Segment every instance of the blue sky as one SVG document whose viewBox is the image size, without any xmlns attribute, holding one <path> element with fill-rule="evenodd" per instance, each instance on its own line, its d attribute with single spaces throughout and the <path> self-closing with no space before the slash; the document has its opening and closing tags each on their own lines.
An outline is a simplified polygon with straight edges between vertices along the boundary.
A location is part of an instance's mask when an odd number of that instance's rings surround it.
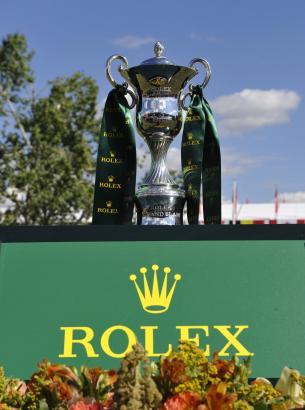
<svg viewBox="0 0 305 410">
<path fill-rule="evenodd" d="M 0 36 L 17 31 L 27 36 L 29 47 L 36 50 L 33 63 L 39 91 L 45 87 L 48 80 L 80 70 L 96 79 L 100 88 L 100 102 L 104 99 L 110 89 L 104 74 L 104 63 L 111 54 L 120 53 L 128 58 L 130 66 L 135 65 L 152 55 L 152 44 L 157 39 L 164 43 L 166 56 L 182 65 L 187 65 L 193 57 L 205 57 L 212 65 L 212 77 L 205 93 L 215 112 L 220 133 L 223 161 L 223 194 L 228 200 L 231 196 L 232 180 L 237 178 L 240 201 L 249 200 L 253 202 L 272 201 L 276 185 L 285 200 L 305 200 L 305 21 L 305 0 L 282 1 L 278 0 L 196 1 L 153 1 L 51 0 L 30 0 L 24 1 L 2 0 L 0 7 Z M 173 166 L 179 167 L 179 137 L 170 153 L 170 161 Z"/>
</svg>

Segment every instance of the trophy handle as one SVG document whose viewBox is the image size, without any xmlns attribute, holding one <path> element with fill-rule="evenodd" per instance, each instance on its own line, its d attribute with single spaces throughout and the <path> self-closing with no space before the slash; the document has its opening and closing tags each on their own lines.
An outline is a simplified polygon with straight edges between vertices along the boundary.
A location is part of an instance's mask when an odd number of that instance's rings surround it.
<svg viewBox="0 0 305 410">
<path fill-rule="evenodd" d="M 190 61 L 189 66 L 189 67 L 193 68 L 194 64 L 199 63 L 201 63 L 204 67 L 206 72 L 205 75 L 204 81 L 198 86 L 202 89 L 204 89 L 208 83 L 210 79 L 211 75 L 211 67 L 208 61 L 204 59 L 200 58 L 195 58 Z M 185 106 L 185 99 L 189 96 L 191 97 L 195 87 L 197 87 L 190 84 L 189 87 L 189 92 L 188 92 L 184 95 L 181 94 L 181 96 L 179 99 L 179 101 L 181 108 L 187 111 L 188 107 Z M 196 72 L 198 73 L 199 69 L 195 68 Z"/>
<path fill-rule="evenodd" d="M 189 66 L 190 68 L 194 68 L 194 64 L 199 63 L 201 63 L 204 67 L 206 72 L 205 77 L 203 83 L 199 86 L 203 89 L 205 88 L 209 81 L 211 76 L 211 67 L 208 61 L 204 59 L 199 58 L 195 58 L 190 61 Z M 189 87 L 190 93 L 193 89 L 193 86 L 192 83 Z M 198 74 L 198 70 L 196 67 L 195 69 L 197 72 Z"/>
<path fill-rule="evenodd" d="M 129 83 L 125 82 L 122 84 L 117 84 L 112 75 L 110 70 L 112 62 L 116 60 L 119 60 L 123 62 L 123 65 L 121 64 L 118 69 L 119 72 L 124 69 L 128 69 L 128 61 L 124 56 L 118 55 L 114 55 L 110 57 L 109 57 L 106 63 L 106 76 L 111 85 L 115 88 L 118 88 L 123 87 L 124 89 L 124 93 L 126 93 L 130 95 L 132 99 L 132 101 L 130 105 L 129 104 L 129 109 L 132 109 L 138 102 L 138 97 L 134 90 L 132 91 L 128 88 L 128 84 Z"/>
</svg>

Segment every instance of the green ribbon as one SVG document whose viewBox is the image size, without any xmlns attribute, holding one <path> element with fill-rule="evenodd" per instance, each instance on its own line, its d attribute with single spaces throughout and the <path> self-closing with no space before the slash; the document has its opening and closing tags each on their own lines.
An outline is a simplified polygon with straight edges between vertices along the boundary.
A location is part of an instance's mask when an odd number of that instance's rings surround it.
<svg viewBox="0 0 305 410">
<path fill-rule="evenodd" d="M 199 217 L 200 195 L 201 182 L 202 186 L 204 221 L 205 224 L 221 224 L 221 158 L 220 149 L 216 125 L 211 108 L 203 96 L 201 87 L 198 86 L 193 88 L 190 106 L 189 106 L 186 118 L 183 132 L 181 154 L 182 160 L 183 176 L 186 193 L 187 207 L 187 215 L 189 224 L 198 224 Z"/>
<path fill-rule="evenodd" d="M 107 98 L 104 110 L 101 127 L 97 160 L 93 213 L 92 223 L 97 225 L 118 224 L 130 224 L 132 220 L 135 198 L 136 168 L 136 153 L 134 129 L 131 113 L 126 96 L 126 88 L 119 86 L 110 92 Z"/>
</svg>

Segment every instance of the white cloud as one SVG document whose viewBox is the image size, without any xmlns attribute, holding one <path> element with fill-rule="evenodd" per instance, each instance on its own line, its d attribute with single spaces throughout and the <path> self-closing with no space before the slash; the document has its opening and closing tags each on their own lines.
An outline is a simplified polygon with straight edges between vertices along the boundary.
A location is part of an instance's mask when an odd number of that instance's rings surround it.
<svg viewBox="0 0 305 410">
<path fill-rule="evenodd" d="M 231 149 L 222 149 L 222 176 L 231 176 L 233 177 L 244 174 L 251 169 L 260 166 L 268 158 L 261 156 L 250 156 L 244 153 L 239 152 Z"/>
<path fill-rule="evenodd" d="M 245 89 L 236 93 L 219 97 L 210 102 L 214 112 L 221 118 L 218 122 L 218 127 L 221 135 L 236 135 L 250 131 L 265 126 L 290 122 L 290 112 L 298 107 L 300 101 L 300 97 L 296 92 L 288 90 L 273 89 L 267 90 L 249 89 Z"/>
<path fill-rule="evenodd" d="M 295 203 L 305 203 L 305 193 L 304 191 L 301 191 L 297 192 L 289 192 L 281 193 L 279 194 L 279 198 L 280 202 Z"/>
<path fill-rule="evenodd" d="M 120 47 L 127 49 L 136 49 L 141 47 L 155 42 L 156 40 L 152 37 L 147 36 L 147 37 L 138 36 L 130 35 L 126 35 L 121 37 L 113 39 L 112 43 Z"/>
<path fill-rule="evenodd" d="M 170 147 L 168 152 L 167 159 L 167 166 L 170 171 L 180 171 L 181 169 L 181 152 L 180 148 L 174 147 Z"/>
<path fill-rule="evenodd" d="M 138 165 L 137 173 L 139 178 L 142 178 L 149 169 L 150 163 L 150 155 L 148 147 L 142 141 L 137 147 L 137 167 Z"/>
<path fill-rule="evenodd" d="M 244 153 L 229 149 L 222 148 L 222 176 L 228 176 L 235 177 L 246 173 L 250 170 L 259 166 L 267 160 L 270 160 L 270 157 L 256 156 L 250 156 Z M 142 143 L 137 148 L 137 158 L 138 166 L 141 164 L 141 168 L 138 167 L 138 180 L 140 179 L 149 171 L 150 165 L 150 154 L 147 145 Z M 167 156 L 167 168 L 171 171 L 181 171 L 181 150 L 177 147 L 170 147 Z"/>
</svg>

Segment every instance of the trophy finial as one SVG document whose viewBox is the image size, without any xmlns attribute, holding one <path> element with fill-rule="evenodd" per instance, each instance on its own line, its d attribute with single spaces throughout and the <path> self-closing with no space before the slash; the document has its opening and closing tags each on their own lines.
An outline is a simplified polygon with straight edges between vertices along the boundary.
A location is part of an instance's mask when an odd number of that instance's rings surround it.
<svg viewBox="0 0 305 410">
<path fill-rule="evenodd" d="M 162 56 L 164 49 L 164 47 L 162 43 L 158 41 L 158 42 L 155 43 L 154 48 L 155 56 L 158 58 Z"/>
</svg>

